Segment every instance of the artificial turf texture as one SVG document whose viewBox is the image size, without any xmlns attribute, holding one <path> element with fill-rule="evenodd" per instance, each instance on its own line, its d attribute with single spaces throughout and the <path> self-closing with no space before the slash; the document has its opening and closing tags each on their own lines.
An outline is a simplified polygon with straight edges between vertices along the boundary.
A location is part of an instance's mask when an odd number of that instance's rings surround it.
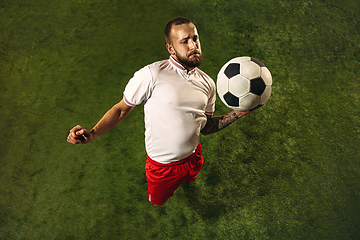
<svg viewBox="0 0 360 240">
<path fill-rule="evenodd" d="M 0 0 L 0 9 L 0 239 L 342 239 L 360 239 L 360 91 L 359 75 L 360 57 L 360 2 L 355 0 L 302 1 L 214 0 L 143 1 L 139 0 L 64 0 L 58 1 Z M 224 63 L 236 56 L 251 56 L 264 62 L 273 74 L 273 89 L 271 97 L 266 105 L 218 133 L 201 138 L 204 150 L 205 163 L 197 180 L 191 184 L 183 184 L 163 207 L 154 207 L 148 201 L 144 166 L 145 162 L 143 110 L 141 106 L 136 107 L 121 125 L 87 145 L 72 145 L 66 142 L 68 131 L 78 124 L 90 129 L 112 105 L 121 100 L 124 87 L 135 71 L 152 62 L 168 58 L 163 37 L 163 29 L 167 21 L 175 16 L 187 16 L 197 25 L 204 54 L 204 63 L 200 68 L 216 80 L 217 73 Z M 215 115 L 225 114 L 228 110 L 218 98 Z"/>
</svg>

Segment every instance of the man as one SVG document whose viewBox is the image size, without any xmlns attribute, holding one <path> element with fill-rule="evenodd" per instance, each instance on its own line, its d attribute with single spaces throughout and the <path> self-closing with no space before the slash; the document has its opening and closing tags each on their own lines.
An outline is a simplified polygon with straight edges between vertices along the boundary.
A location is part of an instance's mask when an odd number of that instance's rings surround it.
<svg viewBox="0 0 360 240">
<path fill-rule="evenodd" d="M 87 143 L 116 126 L 128 115 L 135 106 L 144 103 L 145 121 L 145 140 L 147 155 L 146 168 L 146 176 L 148 183 L 148 196 L 151 203 L 158 206 L 164 204 L 173 194 L 183 181 L 194 182 L 203 164 L 202 149 L 199 140 L 200 133 L 205 135 L 217 132 L 248 113 L 232 111 L 222 116 L 211 117 L 215 109 L 216 89 L 214 81 L 197 67 L 202 64 L 202 53 L 198 33 L 194 24 L 188 18 L 176 18 L 169 21 L 165 29 L 166 47 L 170 55 L 169 59 L 153 63 L 136 72 L 125 88 L 123 99 L 111 108 L 94 127 L 90 132 L 79 125 L 70 130 L 67 141 L 74 144 Z"/>
</svg>

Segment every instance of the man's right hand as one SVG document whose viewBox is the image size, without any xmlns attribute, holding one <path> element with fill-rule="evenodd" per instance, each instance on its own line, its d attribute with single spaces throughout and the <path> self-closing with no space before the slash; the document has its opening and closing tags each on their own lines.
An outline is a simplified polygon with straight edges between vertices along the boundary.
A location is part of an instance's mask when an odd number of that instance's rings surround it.
<svg viewBox="0 0 360 240">
<path fill-rule="evenodd" d="M 77 126 L 70 130 L 70 132 L 67 138 L 67 140 L 69 143 L 76 144 L 85 144 L 91 142 L 94 138 L 93 134 L 88 130 L 79 125 L 77 125 Z"/>
</svg>

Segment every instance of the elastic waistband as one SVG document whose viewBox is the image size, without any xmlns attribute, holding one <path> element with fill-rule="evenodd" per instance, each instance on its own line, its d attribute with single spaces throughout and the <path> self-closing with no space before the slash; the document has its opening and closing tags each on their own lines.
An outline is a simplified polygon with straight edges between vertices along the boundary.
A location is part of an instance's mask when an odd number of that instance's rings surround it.
<svg viewBox="0 0 360 240">
<path fill-rule="evenodd" d="M 147 160 L 152 164 L 158 166 L 174 166 L 186 163 L 186 162 L 191 161 L 194 157 L 196 155 L 200 155 L 201 157 L 202 151 L 202 147 L 200 143 L 201 142 L 199 142 L 197 147 L 194 152 L 189 156 L 188 157 L 178 161 L 169 163 L 167 164 L 160 163 L 154 160 L 152 160 L 147 154 Z"/>
</svg>

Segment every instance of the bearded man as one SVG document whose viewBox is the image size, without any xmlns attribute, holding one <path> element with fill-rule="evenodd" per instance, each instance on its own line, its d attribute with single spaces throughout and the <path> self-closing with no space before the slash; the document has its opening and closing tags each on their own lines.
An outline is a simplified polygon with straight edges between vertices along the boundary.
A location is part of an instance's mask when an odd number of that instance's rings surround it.
<svg viewBox="0 0 360 240">
<path fill-rule="evenodd" d="M 233 111 L 221 116 L 212 116 L 215 110 L 216 90 L 214 81 L 206 74 L 198 68 L 203 60 L 198 31 L 194 24 L 187 18 L 179 17 L 169 21 L 165 28 L 166 47 L 170 55 L 169 59 L 150 64 L 137 71 L 127 84 L 121 101 L 113 106 L 90 131 L 79 125 L 70 130 L 67 141 L 73 144 L 87 144 L 99 136 L 118 125 L 131 111 L 136 106 L 143 103 L 145 116 L 145 141 L 147 156 L 145 167 L 148 186 L 148 197 L 150 202 L 157 206 L 164 204 L 173 194 L 183 181 L 194 182 L 203 164 L 202 149 L 199 139 L 200 134 L 207 135 L 219 131 L 248 113 Z"/>
</svg>

